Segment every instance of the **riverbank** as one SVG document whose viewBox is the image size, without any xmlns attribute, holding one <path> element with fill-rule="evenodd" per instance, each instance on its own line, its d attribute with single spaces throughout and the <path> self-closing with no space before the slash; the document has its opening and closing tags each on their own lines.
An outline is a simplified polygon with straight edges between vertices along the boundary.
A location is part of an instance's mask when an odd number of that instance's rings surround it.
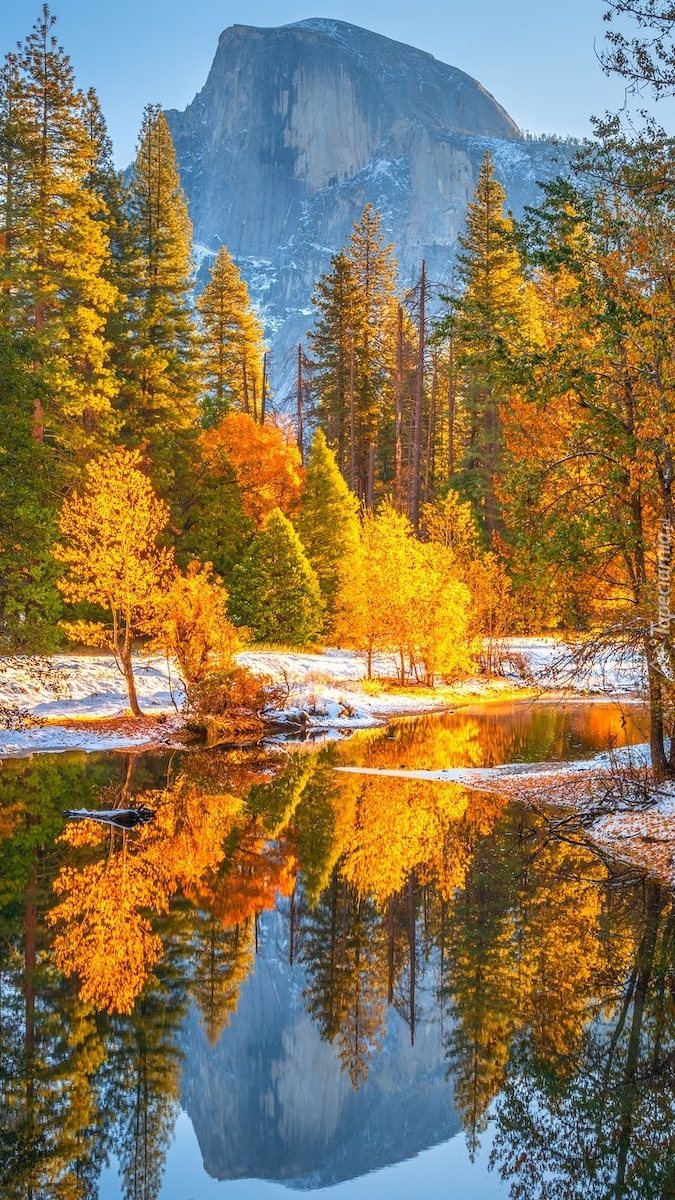
<svg viewBox="0 0 675 1200">
<path fill-rule="evenodd" d="M 670 887 L 675 888 L 675 780 L 655 785 L 650 778 L 648 744 L 636 744 L 580 761 L 548 763 L 511 763 L 488 768 L 462 768 L 431 771 L 353 767 L 336 768 L 339 772 L 441 782 L 463 786 L 473 791 L 509 797 L 530 807 L 546 816 L 553 836 L 574 844 L 589 844 L 606 856 L 609 865 L 614 858 L 626 866 L 626 873 L 646 871 L 657 876 Z"/>
<path fill-rule="evenodd" d="M 446 711 L 475 702 L 526 698 L 541 694 L 565 694 L 568 698 L 636 694 L 640 686 L 640 665 L 607 656 L 598 660 L 582 676 L 574 679 L 564 645 L 555 638 L 508 639 L 504 675 L 494 679 L 479 675 L 449 685 L 400 687 L 393 682 L 397 668 L 390 656 L 378 656 L 373 665 L 373 679 L 367 680 L 365 659 L 351 651 L 328 649 L 320 653 L 298 653 L 274 649 L 250 650 L 239 655 L 238 661 L 256 674 L 268 678 L 282 696 L 270 714 L 276 722 L 313 731 L 316 736 L 343 736 L 350 731 L 380 725 L 395 717 Z M 110 655 L 74 654 L 53 656 L 45 670 L 36 671 L 30 660 L 16 660 L 0 672 L 0 708 L 13 710 L 12 728 L 0 729 L 0 759 L 33 753 L 72 750 L 148 749 L 182 744 L 184 695 L 174 668 L 159 656 L 137 657 L 135 667 L 138 695 L 144 718 L 131 718 L 123 678 Z"/>
</svg>

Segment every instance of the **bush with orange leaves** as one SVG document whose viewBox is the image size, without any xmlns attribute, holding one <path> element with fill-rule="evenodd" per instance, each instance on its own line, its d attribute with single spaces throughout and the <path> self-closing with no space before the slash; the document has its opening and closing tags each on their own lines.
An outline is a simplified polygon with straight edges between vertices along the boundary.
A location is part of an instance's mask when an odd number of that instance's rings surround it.
<svg viewBox="0 0 675 1200">
<path fill-rule="evenodd" d="M 213 571 L 210 563 L 203 564 L 193 561 L 188 564 L 185 575 L 177 571 L 159 604 L 159 630 L 153 640 L 152 647 L 177 661 L 188 695 L 212 673 L 229 669 L 233 664 L 234 657 L 243 645 L 242 631 L 235 628 L 227 616 L 228 594 Z"/>
</svg>

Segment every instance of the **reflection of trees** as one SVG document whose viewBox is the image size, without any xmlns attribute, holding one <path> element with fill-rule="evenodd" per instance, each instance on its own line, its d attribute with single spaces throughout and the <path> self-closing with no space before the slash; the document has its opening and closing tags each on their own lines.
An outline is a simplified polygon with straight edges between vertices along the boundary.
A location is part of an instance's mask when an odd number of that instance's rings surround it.
<svg viewBox="0 0 675 1200">
<path fill-rule="evenodd" d="M 367 1077 L 370 1059 L 379 1047 L 384 1024 L 385 1000 L 387 992 L 386 957 L 382 926 L 378 912 L 372 902 L 361 897 L 335 873 L 328 888 L 307 920 L 304 935 L 302 956 L 306 964 L 307 976 L 306 1002 L 308 1011 L 317 1019 L 323 1039 L 337 1043 L 340 1057 L 355 1088 Z"/>
<path fill-rule="evenodd" d="M 191 991 L 198 1005 L 208 1041 L 214 1046 L 237 1006 L 240 989 L 253 967 L 254 955 L 254 921 L 250 918 L 231 926 L 224 925 L 213 912 L 198 912 L 194 920 L 195 945 L 191 983 Z"/>
<path fill-rule="evenodd" d="M 58 855 L 49 847 L 63 823 L 61 811 L 79 792 L 85 803 L 116 769 L 106 762 L 88 762 L 83 755 L 56 759 L 41 758 L 3 764 L 0 782 L 0 1194 L 8 1200 L 23 1200 L 31 1195 L 93 1200 L 97 1193 L 96 1181 L 108 1147 L 106 1119 L 97 1091 L 97 1076 L 106 1051 L 93 1013 L 75 997 L 52 968 L 43 917 L 49 904 L 50 883 L 58 864 Z"/>
<path fill-rule="evenodd" d="M 565 1058 L 552 1040 L 538 1043 L 520 1034 L 514 1054 L 514 1065 L 496 1109 L 497 1131 L 493 1156 L 505 1177 L 512 1178 L 512 1196 L 529 1200 L 606 1200 L 667 1200 L 675 1191 L 675 1005 L 673 1001 L 673 952 L 675 948 L 675 918 L 672 895 L 654 883 L 646 883 L 642 897 L 633 895 L 621 927 L 612 929 L 608 937 L 624 939 L 632 950 L 622 990 L 616 991 L 605 976 L 596 977 L 588 1003 L 590 1020 Z"/>
<path fill-rule="evenodd" d="M 459 1109 L 473 1149 L 491 1111 L 497 1114 L 496 1158 L 521 1200 L 661 1200 L 675 1193 L 675 973 L 675 920 L 671 898 L 651 883 L 640 893 L 606 885 L 606 873 L 587 849 L 552 841 L 540 817 L 524 816 L 498 799 L 438 784 L 335 774 L 333 765 L 355 755 L 373 765 L 419 765 L 419 743 L 398 732 L 394 742 L 377 730 L 352 745 L 331 745 L 268 762 L 258 753 L 192 755 L 164 790 L 148 792 L 155 782 L 142 758 L 127 779 L 157 810 L 157 822 L 127 835 L 78 824 L 52 845 L 62 826 L 60 811 L 77 800 L 95 807 L 94 789 L 109 780 L 106 807 L 125 784 L 125 770 L 83 760 L 16 764 L 14 787 L 0 774 L 0 1019 L 1 1193 L 12 1200 L 34 1195 L 93 1200 L 101 1161 L 113 1147 L 121 1163 L 125 1197 L 147 1200 L 156 1195 L 178 1103 L 179 1031 L 190 997 L 196 1000 L 208 1041 L 215 1042 L 236 1008 L 240 989 L 254 960 L 258 914 L 288 896 L 289 959 L 301 958 L 306 972 L 305 1002 L 323 1037 L 333 1043 L 355 1087 L 363 1082 L 383 1037 L 388 1005 L 409 1025 L 411 1040 L 430 1003 L 439 1005 Z M 477 740 L 469 722 L 463 742 L 448 728 L 435 750 L 434 766 L 456 756 L 472 762 Z M 75 986 L 61 979 L 56 964 L 72 973 Z M 54 931 L 45 921 L 51 903 Z M 433 734 L 421 730 L 423 748 Z"/>
<path fill-rule="evenodd" d="M 165 1159 L 179 1110 L 180 1051 L 178 1037 L 187 1009 L 186 965 L 179 940 L 171 939 L 173 917 L 165 918 L 170 928 L 163 930 L 169 946 L 175 945 L 175 949 L 167 954 L 131 1014 L 116 1015 L 110 1023 L 107 1041 L 107 1057 L 102 1072 L 101 1093 L 114 1123 L 114 1149 L 119 1161 L 123 1200 L 155 1200 L 161 1187 Z"/>
<path fill-rule="evenodd" d="M 152 921 L 168 911 L 172 898 L 179 894 L 196 903 L 206 902 L 225 925 L 236 925 L 249 916 L 273 905 L 277 894 L 292 890 L 293 858 L 286 842 L 270 843 L 261 820 L 245 813 L 240 799 L 225 792 L 205 793 L 183 774 L 165 792 L 143 794 L 156 812 L 155 821 L 129 835 L 82 824 L 68 826 L 62 836 L 71 848 L 86 855 L 74 865 L 63 866 L 54 883 L 54 890 L 61 898 L 48 917 L 58 930 L 54 940 L 54 955 L 59 969 L 78 978 L 81 997 L 110 1012 L 130 1013 L 164 948 Z"/>
</svg>

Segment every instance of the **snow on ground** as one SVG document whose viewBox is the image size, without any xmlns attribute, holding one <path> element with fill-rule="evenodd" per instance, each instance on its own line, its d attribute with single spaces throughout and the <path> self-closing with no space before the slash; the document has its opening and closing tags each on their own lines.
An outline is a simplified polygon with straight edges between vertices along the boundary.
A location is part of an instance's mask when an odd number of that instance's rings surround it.
<svg viewBox="0 0 675 1200">
<path fill-rule="evenodd" d="M 21 668 L 0 669 L 0 706 L 18 709 L 29 720 L 19 722 L 19 728 L 0 730 L 0 757 L 12 757 L 37 752 L 53 752 L 74 749 L 93 750 L 122 749 L 165 740 L 162 733 L 157 738 L 147 722 L 138 722 L 138 729 L 130 722 L 116 721 L 107 727 L 99 722 L 128 715 L 129 707 L 125 682 L 111 655 L 54 655 L 49 661 L 51 670 L 37 674 L 26 658 Z M 156 655 L 136 659 L 135 674 L 139 704 L 144 713 L 153 718 L 168 714 L 174 717 L 184 698 L 182 690 L 164 658 Z M 30 719 L 37 719 L 37 724 L 30 726 Z M 70 722 L 82 722 L 75 729 Z"/>
<path fill-rule="evenodd" d="M 424 688 L 392 689 L 381 682 L 396 675 L 396 663 L 390 656 L 377 656 L 373 665 L 374 681 L 366 681 L 366 660 L 352 651 L 328 649 L 320 653 L 246 651 L 237 660 L 257 674 L 269 676 L 283 693 L 275 715 L 323 731 L 345 731 L 377 725 L 395 716 L 443 710 L 468 701 L 497 698 L 518 688 L 569 689 L 572 673 L 569 656 L 561 642 L 553 638 L 520 638 L 507 641 L 509 658 L 504 679 L 471 678 L 433 691 Z M 102 749 L 148 744 L 148 729 L 94 727 L 94 723 L 120 717 L 129 711 L 124 679 L 110 655 L 61 655 L 50 660 L 52 671 L 37 678 L 25 659 L 25 667 L 0 669 L 0 706 L 11 706 L 40 720 L 42 727 L 0 730 L 0 756 L 73 748 Z M 162 657 L 139 657 L 134 661 L 140 707 L 150 716 L 175 714 L 185 700 L 175 672 Z M 640 682 L 640 663 L 620 661 L 617 656 L 604 655 L 578 681 L 576 694 L 632 693 Z M 81 721 L 81 730 L 62 724 Z"/>
</svg>

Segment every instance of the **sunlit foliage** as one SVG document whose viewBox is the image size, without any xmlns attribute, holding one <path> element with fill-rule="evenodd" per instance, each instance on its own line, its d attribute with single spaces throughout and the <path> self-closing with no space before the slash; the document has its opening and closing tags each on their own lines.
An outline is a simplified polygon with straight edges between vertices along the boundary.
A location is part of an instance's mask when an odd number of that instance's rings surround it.
<svg viewBox="0 0 675 1200">
<path fill-rule="evenodd" d="M 168 521 L 168 507 L 155 495 L 151 482 L 140 468 L 141 457 L 138 451 L 117 450 L 87 464 L 85 487 L 66 498 L 58 521 L 64 541 L 55 548 L 55 557 L 67 567 L 68 572 L 59 582 L 59 589 L 69 602 L 86 601 L 100 606 L 109 613 L 109 624 L 78 621 L 65 626 L 71 638 L 91 645 L 104 645 L 113 651 L 125 676 L 132 713 L 139 715 L 131 658 L 133 639 L 141 633 L 151 632 L 155 623 L 160 595 L 172 564 L 171 550 L 156 544 Z"/>
</svg>

